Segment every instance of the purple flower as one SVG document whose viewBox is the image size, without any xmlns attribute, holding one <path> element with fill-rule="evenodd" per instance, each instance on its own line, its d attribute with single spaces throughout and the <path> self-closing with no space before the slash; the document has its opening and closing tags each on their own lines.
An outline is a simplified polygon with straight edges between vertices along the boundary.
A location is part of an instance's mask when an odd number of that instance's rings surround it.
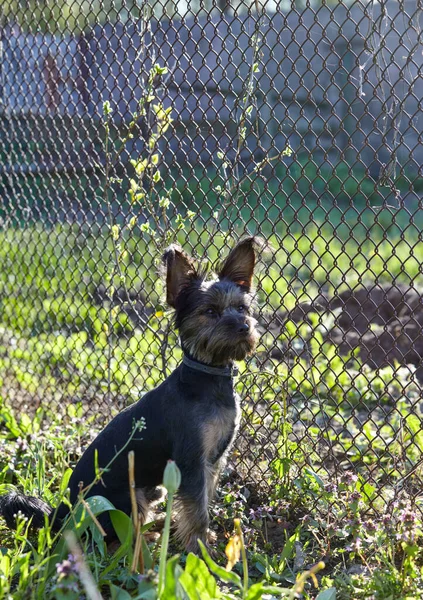
<svg viewBox="0 0 423 600">
<path fill-rule="evenodd" d="M 362 542 L 361 538 L 357 537 L 352 543 L 352 544 L 346 547 L 346 550 L 350 552 L 357 552 L 361 550 L 362 546 Z"/>
<path fill-rule="evenodd" d="M 336 493 L 338 488 L 337 489 L 337 485 L 334 483 L 327 483 L 325 486 L 325 491 L 327 491 L 329 493 Z"/>
<path fill-rule="evenodd" d="M 357 482 L 358 478 L 358 476 L 350 471 L 347 471 L 341 475 L 341 482 L 345 484 L 346 485 L 351 485 L 356 482 Z"/>
<path fill-rule="evenodd" d="M 410 509 L 406 509 L 401 512 L 399 519 L 406 527 L 410 527 L 416 523 L 417 517 L 416 513 Z"/>
<path fill-rule="evenodd" d="M 76 563 L 73 555 L 69 554 L 68 559 L 66 559 L 56 565 L 57 575 L 58 573 L 59 578 L 64 578 L 77 573 Z"/>
<path fill-rule="evenodd" d="M 20 437 L 18 437 L 16 441 L 16 444 L 18 452 L 24 452 L 28 449 L 28 445 L 26 440 Z"/>
<path fill-rule="evenodd" d="M 375 531 L 377 528 L 376 524 L 374 521 L 368 520 L 363 522 L 363 526 L 369 531 Z"/>
</svg>

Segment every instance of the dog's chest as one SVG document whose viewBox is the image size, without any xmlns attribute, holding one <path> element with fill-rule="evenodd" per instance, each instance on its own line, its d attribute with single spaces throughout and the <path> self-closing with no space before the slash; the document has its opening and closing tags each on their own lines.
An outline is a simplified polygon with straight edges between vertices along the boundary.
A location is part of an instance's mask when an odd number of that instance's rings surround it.
<svg viewBox="0 0 423 600">
<path fill-rule="evenodd" d="M 205 421 L 202 428 L 202 433 L 203 449 L 207 462 L 214 464 L 225 452 L 233 440 L 239 424 L 239 411 L 238 402 L 229 407 L 225 406 L 217 408 Z"/>
</svg>

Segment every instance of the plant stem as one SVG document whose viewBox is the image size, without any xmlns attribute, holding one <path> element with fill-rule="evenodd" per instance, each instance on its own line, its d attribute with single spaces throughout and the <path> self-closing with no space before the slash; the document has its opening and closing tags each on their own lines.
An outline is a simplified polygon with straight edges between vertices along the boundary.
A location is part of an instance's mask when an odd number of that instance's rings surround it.
<svg viewBox="0 0 423 600">
<path fill-rule="evenodd" d="M 248 576 L 248 565 L 245 546 L 243 535 L 239 519 L 235 519 L 235 525 L 236 533 L 239 538 L 241 546 L 241 552 L 243 567 L 243 598 L 246 598 L 248 593 L 248 585 L 249 581 Z"/>
<path fill-rule="evenodd" d="M 159 569 L 158 598 L 161 598 L 164 590 L 165 582 L 166 567 L 167 553 L 169 543 L 170 531 L 171 516 L 174 494 L 168 491 L 168 498 L 167 505 L 165 522 L 162 537 L 160 556 Z"/>
</svg>

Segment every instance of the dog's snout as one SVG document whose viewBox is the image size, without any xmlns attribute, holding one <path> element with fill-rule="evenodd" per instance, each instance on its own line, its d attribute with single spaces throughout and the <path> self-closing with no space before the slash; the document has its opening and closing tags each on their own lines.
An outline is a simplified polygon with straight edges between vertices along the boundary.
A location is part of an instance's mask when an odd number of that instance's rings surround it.
<svg viewBox="0 0 423 600">
<path fill-rule="evenodd" d="M 248 323 L 246 322 L 244 322 L 239 325 L 238 330 L 239 333 L 248 333 L 250 329 L 250 327 Z"/>
</svg>

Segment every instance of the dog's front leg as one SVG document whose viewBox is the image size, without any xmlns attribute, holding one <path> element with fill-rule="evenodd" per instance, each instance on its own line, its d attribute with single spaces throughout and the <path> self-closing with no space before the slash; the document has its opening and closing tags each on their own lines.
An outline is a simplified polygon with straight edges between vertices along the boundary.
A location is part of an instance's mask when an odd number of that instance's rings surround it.
<svg viewBox="0 0 423 600">
<path fill-rule="evenodd" d="M 208 497 L 209 504 L 214 499 L 221 472 L 225 464 L 224 458 L 222 458 L 217 460 L 214 464 L 207 466 L 206 473 Z"/>
<path fill-rule="evenodd" d="M 199 548 L 197 540 L 199 539 L 206 544 L 209 521 L 208 508 L 208 498 L 207 479 L 205 465 L 192 462 L 190 464 L 181 465 L 181 485 L 177 502 L 177 527 L 176 536 L 178 540 L 185 548 L 186 552 L 198 552 Z"/>
</svg>

